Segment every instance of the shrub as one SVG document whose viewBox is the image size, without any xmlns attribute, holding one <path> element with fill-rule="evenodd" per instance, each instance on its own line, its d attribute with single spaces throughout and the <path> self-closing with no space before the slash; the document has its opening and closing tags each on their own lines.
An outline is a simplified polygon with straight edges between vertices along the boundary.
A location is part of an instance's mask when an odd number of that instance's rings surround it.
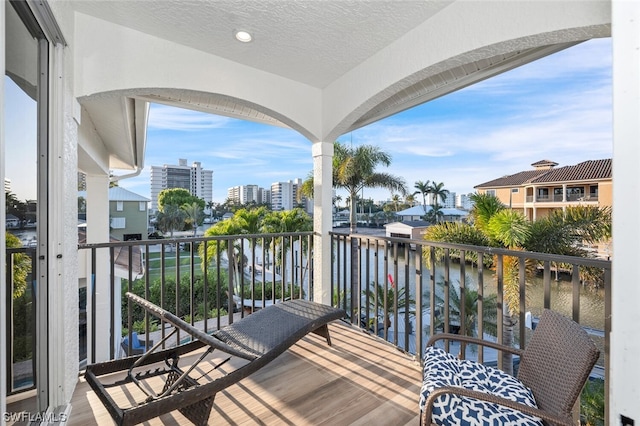
<svg viewBox="0 0 640 426">
<path fill-rule="evenodd" d="M 589 380 L 582 391 L 580 400 L 581 422 L 582 425 L 591 426 L 605 426 L 605 403 L 604 380 Z"/>
</svg>

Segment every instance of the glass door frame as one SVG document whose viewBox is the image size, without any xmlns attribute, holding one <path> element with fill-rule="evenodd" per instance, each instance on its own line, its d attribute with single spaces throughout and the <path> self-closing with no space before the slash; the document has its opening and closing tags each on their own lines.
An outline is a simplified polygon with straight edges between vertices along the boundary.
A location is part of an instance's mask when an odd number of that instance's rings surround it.
<svg viewBox="0 0 640 426">
<path fill-rule="evenodd" d="M 36 306 L 36 346 L 33 353 L 36 358 L 36 369 L 34 379 L 36 383 L 37 397 L 36 410 L 41 413 L 46 411 L 50 404 L 50 376 L 55 367 L 50 365 L 50 340 L 49 307 L 50 303 L 49 278 L 51 265 L 50 258 L 53 252 L 49 245 L 51 229 L 49 225 L 51 177 L 52 177 L 50 161 L 52 147 L 51 143 L 56 123 L 52 123 L 53 103 L 60 104 L 59 94 L 55 95 L 56 83 L 51 83 L 52 75 L 56 74 L 52 68 L 54 60 L 62 61 L 62 57 L 54 57 L 59 50 L 55 46 L 66 46 L 65 41 L 61 31 L 46 0 L 31 2 L 23 0 L 12 0 L 5 2 L 11 5 L 32 37 L 38 41 L 38 58 L 37 62 L 38 82 L 36 99 L 37 105 L 37 223 L 36 271 L 33 271 Z"/>
</svg>

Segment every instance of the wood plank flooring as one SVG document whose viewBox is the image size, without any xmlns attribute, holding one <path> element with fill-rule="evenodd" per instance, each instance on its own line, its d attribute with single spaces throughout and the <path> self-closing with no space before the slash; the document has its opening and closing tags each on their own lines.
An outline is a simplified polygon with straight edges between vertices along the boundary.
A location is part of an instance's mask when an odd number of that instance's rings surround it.
<svg viewBox="0 0 640 426">
<path fill-rule="evenodd" d="M 394 425 L 419 424 L 418 399 L 421 381 L 420 366 L 408 356 L 379 340 L 340 322 L 335 322 L 329 326 L 333 346 L 329 347 L 324 339 L 314 334 L 310 334 L 264 368 L 216 395 L 209 421 L 210 425 Z M 108 413 L 84 379 L 80 379 L 72 400 L 72 410 L 68 426 L 108 425 L 113 423 Z M 182 425 L 191 424 L 177 411 L 144 423 L 150 425 Z M 141 400 L 141 391 L 128 389 L 114 397 L 122 401 Z M 208 367 L 204 364 L 199 371 L 206 372 Z M 234 367 L 231 362 L 220 369 Z"/>
</svg>

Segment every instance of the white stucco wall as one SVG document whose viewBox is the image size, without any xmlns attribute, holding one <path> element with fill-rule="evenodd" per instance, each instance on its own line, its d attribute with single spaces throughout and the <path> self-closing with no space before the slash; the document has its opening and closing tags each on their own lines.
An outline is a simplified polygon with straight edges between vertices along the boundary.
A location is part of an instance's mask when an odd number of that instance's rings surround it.
<svg viewBox="0 0 640 426">
<path fill-rule="evenodd" d="M 613 154 L 613 228 L 612 301 L 612 318 L 610 371 L 609 425 L 623 425 L 621 415 L 634 420 L 636 426 L 640 423 L 640 364 L 638 360 L 640 353 L 640 343 L 638 328 L 640 324 L 640 289 L 637 266 L 640 260 L 640 226 L 637 213 L 640 206 L 640 105 L 640 1 L 613 1 L 613 134 L 614 139 Z"/>
<path fill-rule="evenodd" d="M 50 116 L 51 135 L 49 143 L 49 227 L 50 232 L 49 249 L 50 269 L 49 273 L 50 347 L 50 365 L 55 367 L 50 369 L 50 407 L 65 405 L 70 401 L 78 379 L 79 362 L 78 357 L 78 318 L 79 314 L 78 293 L 77 169 L 77 123 L 73 118 L 72 67 L 72 56 L 70 50 L 58 44 L 52 52 L 50 71 L 51 75 L 52 93 Z"/>
</svg>

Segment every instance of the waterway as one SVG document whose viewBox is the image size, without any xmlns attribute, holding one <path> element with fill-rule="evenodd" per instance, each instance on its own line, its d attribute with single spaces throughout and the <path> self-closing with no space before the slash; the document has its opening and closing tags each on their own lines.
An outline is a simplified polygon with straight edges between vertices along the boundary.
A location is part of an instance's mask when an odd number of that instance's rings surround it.
<svg viewBox="0 0 640 426">
<path fill-rule="evenodd" d="M 409 250 L 409 266 L 405 269 L 405 252 L 401 249 L 398 258 L 398 267 L 395 271 L 390 249 L 386 270 L 384 263 L 384 248 L 378 250 L 377 257 L 374 249 L 369 252 L 369 262 L 370 268 L 368 276 L 370 282 L 375 279 L 376 261 L 380 260 L 377 266 L 379 284 L 384 284 L 384 280 L 392 281 L 401 288 L 408 284 L 409 293 L 415 300 L 416 282 L 416 254 L 414 250 Z M 605 298 L 604 289 L 596 289 L 581 286 L 579 298 L 580 302 L 580 325 L 598 330 L 604 330 L 604 315 Z M 550 291 L 551 309 L 570 317 L 572 316 L 573 286 L 566 275 L 560 274 L 560 280 L 556 281 L 553 273 Z M 544 304 L 544 286 L 541 274 L 527 281 L 525 309 L 535 317 L 541 314 Z M 497 280 L 494 272 L 485 267 L 482 274 L 483 290 L 485 295 L 497 294 Z M 465 281 L 466 289 L 477 290 L 479 280 L 478 269 L 469 265 L 464 265 Z M 430 294 L 430 278 L 431 272 L 423 262 L 422 268 L 423 286 L 423 306 L 428 306 Z M 451 285 L 458 286 L 460 281 L 460 273 L 461 265 L 451 262 L 449 276 Z M 444 266 L 437 264 L 435 268 L 436 284 L 444 282 Z M 345 267 L 343 264 L 340 271 L 334 271 L 334 278 L 342 284 Z M 350 273 L 350 260 L 347 256 L 346 263 L 346 272 Z M 361 259 L 361 269 L 365 269 L 367 264 L 365 259 Z M 362 282 L 366 280 L 366 271 L 361 270 Z M 407 269 L 409 271 L 407 280 L 406 273 Z"/>
</svg>

